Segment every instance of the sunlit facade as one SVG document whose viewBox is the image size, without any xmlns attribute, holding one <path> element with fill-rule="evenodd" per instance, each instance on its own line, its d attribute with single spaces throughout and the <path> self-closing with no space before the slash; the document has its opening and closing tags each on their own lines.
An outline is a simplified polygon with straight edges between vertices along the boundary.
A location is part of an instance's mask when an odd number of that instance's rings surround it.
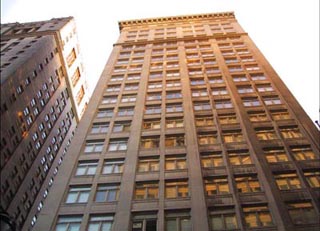
<svg viewBox="0 0 320 231">
<path fill-rule="evenodd" d="M 65 159 L 49 194 L 47 202 L 38 217 L 34 230 L 117 230 L 149 231 L 162 230 L 170 231 L 245 230 L 309 230 L 319 230 L 319 132 L 245 31 L 241 28 L 232 12 L 219 13 L 133 20 L 119 22 L 120 34 L 94 92 L 90 102 L 69 149 L 70 154 Z"/>
</svg>

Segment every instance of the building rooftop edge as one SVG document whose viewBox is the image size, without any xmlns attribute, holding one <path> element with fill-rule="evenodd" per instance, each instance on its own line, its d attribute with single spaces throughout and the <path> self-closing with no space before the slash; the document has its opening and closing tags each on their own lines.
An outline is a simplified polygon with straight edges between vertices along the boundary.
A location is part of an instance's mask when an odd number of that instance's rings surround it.
<svg viewBox="0 0 320 231">
<path fill-rule="evenodd" d="M 198 14 L 185 15 L 175 16 L 161 17 L 151 18 L 137 19 L 118 21 L 119 29 L 121 31 L 123 27 L 130 25 L 135 25 L 133 24 L 140 25 L 138 24 L 142 25 L 148 23 L 163 22 L 167 22 L 173 20 L 182 20 L 195 19 L 199 19 L 214 18 L 224 16 L 232 17 L 234 18 L 235 16 L 233 11 L 231 11 L 227 12 L 208 13 Z"/>
<path fill-rule="evenodd" d="M 30 23 L 34 23 L 47 22 L 53 20 L 64 20 L 66 19 L 71 20 L 75 18 L 72 16 L 67 16 L 65 17 L 52 18 L 48 20 L 45 20 L 34 21 L 24 22 L 11 22 L 1 23 L 0 25 L 21 25 Z"/>
</svg>

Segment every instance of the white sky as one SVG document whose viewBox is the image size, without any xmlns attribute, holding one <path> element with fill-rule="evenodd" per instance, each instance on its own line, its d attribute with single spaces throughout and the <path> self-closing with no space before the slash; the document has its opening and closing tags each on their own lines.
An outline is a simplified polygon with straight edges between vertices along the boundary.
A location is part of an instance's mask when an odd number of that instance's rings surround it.
<svg viewBox="0 0 320 231">
<path fill-rule="evenodd" d="M 297 99 L 313 121 L 319 120 L 319 0 L 183 0 L 161 0 L 157 1 L 147 0 L 119 0 L 115 1 L 99 0 L 81 1 L 83 0 L 1 0 L 1 23 L 16 22 L 26 22 L 44 20 L 61 17 L 74 16 L 76 21 L 84 63 L 90 88 L 93 89 L 112 50 L 112 45 L 116 42 L 119 35 L 118 22 L 123 20 L 158 17 L 230 11 L 234 11 L 238 22 L 249 35 Z"/>
</svg>

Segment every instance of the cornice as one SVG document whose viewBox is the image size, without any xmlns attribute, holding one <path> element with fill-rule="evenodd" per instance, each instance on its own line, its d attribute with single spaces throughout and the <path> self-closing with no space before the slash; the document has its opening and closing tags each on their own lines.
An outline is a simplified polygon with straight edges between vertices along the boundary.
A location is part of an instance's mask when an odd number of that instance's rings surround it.
<svg viewBox="0 0 320 231">
<path fill-rule="evenodd" d="M 120 32 L 123 28 L 127 27 L 134 26 L 139 26 L 151 24 L 158 24 L 165 23 L 180 22 L 194 20 L 222 19 L 231 18 L 235 18 L 234 12 L 221 12 L 217 13 L 202 14 L 188 15 L 177 16 L 167 17 L 151 18 L 139 19 L 122 21 L 118 22 Z"/>
</svg>

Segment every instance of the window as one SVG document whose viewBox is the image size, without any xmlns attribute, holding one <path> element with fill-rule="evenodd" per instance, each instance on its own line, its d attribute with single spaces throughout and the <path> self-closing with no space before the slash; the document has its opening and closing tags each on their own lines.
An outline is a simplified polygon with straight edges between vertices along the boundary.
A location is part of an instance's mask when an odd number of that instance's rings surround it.
<svg viewBox="0 0 320 231">
<path fill-rule="evenodd" d="M 284 120 L 291 119 L 291 117 L 289 113 L 287 112 L 289 111 L 283 110 L 279 111 L 271 111 L 271 115 L 274 120 Z"/>
<path fill-rule="evenodd" d="M 214 124 L 213 120 L 213 116 L 196 116 L 195 118 L 195 122 L 196 126 L 213 126 Z"/>
<path fill-rule="evenodd" d="M 137 95 L 135 94 L 131 94 L 133 95 L 123 95 L 121 101 L 122 103 L 135 102 L 136 100 Z"/>
<path fill-rule="evenodd" d="M 210 211 L 209 220 L 210 226 L 212 231 L 219 230 L 234 230 L 238 228 L 237 220 L 236 217 L 235 213 L 231 210 L 228 211 L 228 209 L 223 210 L 221 209 L 217 211 L 215 208 L 214 210 Z"/>
<path fill-rule="evenodd" d="M 103 104 L 107 104 L 116 103 L 117 101 L 117 96 L 109 96 L 107 97 L 103 97 L 102 101 L 100 102 Z"/>
<path fill-rule="evenodd" d="M 162 88 L 162 82 L 149 82 L 148 87 L 150 89 Z"/>
<path fill-rule="evenodd" d="M 124 78 L 123 75 L 115 75 L 111 77 L 110 81 L 113 82 L 119 81 L 123 81 Z"/>
<path fill-rule="evenodd" d="M 246 226 L 249 228 L 260 227 L 273 226 L 273 223 L 272 218 L 267 206 L 260 205 L 262 206 L 253 206 L 243 207 L 243 210 L 245 218 Z"/>
<path fill-rule="evenodd" d="M 124 164 L 124 160 L 122 159 L 110 159 L 106 160 L 105 159 L 102 169 L 102 174 L 116 174 L 121 173 L 123 172 Z"/>
<path fill-rule="evenodd" d="M 274 91 L 273 87 L 269 84 L 267 85 L 257 85 L 257 90 L 260 92 L 269 92 Z"/>
<path fill-rule="evenodd" d="M 186 156 L 184 155 L 181 155 L 177 156 L 166 156 L 165 161 L 165 170 L 179 170 L 186 169 L 187 165 L 186 164 Z"/>
<path fill-rule="evenodd" d="M 296 160 L 300 161 L 307 160 L 311 160 L 318 159 L 319 157 L 315 155 L 315 154 L 310 147 L 304 146 L 300 146 L 302 147 L 292 147 L 291 150 L 295 159 Z"/>
<path fill-rule="evenodd" d="M 197 90 L 192 90 L 192 97 L 201 97 L 208 96 L 207 90 L 205 89 L 195 89 Z"/>
<path fill-rule="evenodd" d="M 125 91 L 133 91 L 138 90 L 138 88 L 139 84 L 126 84 L 124 88 Z"/>
<path fill-rule="evenodd" d="M 287 203 L 287 208 L 293 224 L 298 225 L 309 224 L 313 223 L 317 223 L 318 219 L 318 217 L 315 210 L 310 202 L 306 202 L 302 201 L 304 202 L 295 202 Z"/>
<path fill-rule="evenodd" d="M 120 90 L 121 85 L 108 85 L 106 89 L 106 92 L 119 92 Z"/>
<path fill-rule="evenodd" d="M 132 116 L 134 113 L 134 108 L 132 107 L 122 107 L 124 108 L 119 108 L 118 112 L 118 116 Z"/>
<path fill-rule="evenodd" d="M 230 114 L 219 114 L 218 117 L 220 123 L 223 124 L 228 124 L 237 123 L 237 119 L 236 114 L 232 113 Z"/>
<path fill-rule="evenodd" d="M 89 186 L 70 186 L 66 200 L 66 203 L 85 203 L 89 200 L 88 199 L 91 189 L 91 187 Z"/>
<path fill-rule="evenodd" d="M 157 230 L 157 216 L 156 212 L 148 212 L 147 214 L 143 214 L 139 213 L 135 214 L 132 215 L 132 231 L 153 231 Z"/>
<path fill-rule="evenodd" d="M 101 184 L 103 185 L 98 185 L 97 187 L 95 199 L 96 202 L 112 202 L 118 200 L 119 192 L 119 185 L 117 184 Z"/>
<path fill-rule="evenodd" d="M 183 111 L 182 106 L 182 104 L 180 103 L 178 104 L 167 104 L 166 107 L 166 112 L 168 113 L 181 112 Z"/>
<path fill-rule="evenodd" d="M 113 128 L 113 132 L 126 132 L 130 131 L 131 124 L 130 121 L 115 121 Z"/>
<path fill-rule="evenodd" d="M 216 96 L 219 95 L 227 95 L 228 93 L 228 92 L 225 87 L 221 87 L 219 88 L 212 88 L 212 95 Z"/>
<path fill-rule="evenodd" d="M 68 55 L 66 59 L 68 67 L 70 67 L 76 59 L 76 52 L 74 48 L 73 48 L 69 55 Z"/>
<path fill-rule="evenodd" d="M 183 118 L 179 117 L 177 118 L 166 118 L 166 128 L 177 128 L 182 127 L 184 126 L 183 122 Z"/>
<path fill-rule="evenodd" d="M 123 140 L 125 139 L 121 139 L 117 140 L 110 140 L 109 146 L 108 147 L 108 151 L 123 151 L 127 150 L 127 141 L 128 143 L 127 139 Z"/>
<path fill-rule="evenodd" d="M 221 76 L 216 76 L 218 77 L 209 77 L 209 83 L 212 84 L 220 84 L 224 82 L 224 81 Z"/>
<path fill-rule="evenodd" d="M 185 138 L 183 134 L 179 134 L 175 135 L 166 135 L 165 140 L 165 146 L 168 147 L 177 147 L 184 146 L 185 144 Z"/>
<path fill-rule="evenodd" d="M 180 91 L 173 91 L 169 92 L 166 92 L 166 98 L 169 99 L 177 99 L 182 97 L 182 95 Z"/>
<path fill-rule="evenodd" d="M 239 193 L 245 193 L 260 192 L 261 190 L 260 184 L 258 179 L 256 175 L 251 175 L 249 176 L 235 176 L 235 180 L 237 189 Z"/>
<path fill-rule="evenodd" d="M 110 117 L 114 116 L 113 115 L 113 109 L 99 109 L 99 111 L 97 113 L 97 118 Z"/>
<path fill-rule="evenodd" d="M 236 152 L 231 152 L 228 154 L 230 163 L 232 165 L 241 165 L 252 164 L 252 160 L 248 151 L 244 151 L 240 150 Z"/>
<path fill-rule="evenodd" d="M 250 74 L 251 78 L 253 81 L 266 80 L 266 76 L 265 78 L 264 74 L 260 73 L 255 73 L 257 74 Z"/>
<path fill-rule="evenodd" d="M 143 129 L 160 129 L 160 119 L 156 119 L 152 120 L 144 120 L 143 125 Z"/>
<path fill-rule="evenodd" d="M 251 122 L 256 122 L 267 121 L 268 119 L 266 113 L 263 111 L 250 111 L 249 113 L 248 111 L 249 118 Z"/>
<path fill-rule="evenodd" d="M 278 186 L 279 189 L 282 190 L 289 190 L 300 189 L 301 187 L 301 183 L 296 173 L 284 173 L 282 174 L 275 174 L 274 177 Z"/>
<path fill-rule="evenodd" d="M 260 129 L 262 130 L 258 129 L 260 130 L 256 130 L 256 134 L 259 140 L 270 140 L 277 139 L 277 137 L 273 129 Z"/>
<path fill-rule="evenodd" d="M 157 199 L 158 197 L 158 183 L 156 182 L 136 182 L 135 191 L 135 198 L 136 200 L 149 199 Z"/>
<path fill-rule="evenodd" d="M 201 156 L 201 163 L 203 168 L 211 168 L 215 167 L 224 166 L 222 155 L 221 153 L 202 153 Z"/>
<path fill-rule="evenodd" d="M 145 111 L 146 114 L 160 114 L 161 112 L 161 105 L 147 105 Z"/>
<path fill-rule="evenodd" d="M 286 153 L 283 149 L 267 149 L 269 150 L 264 150 L 264 153 L 268 163 L 287 162 L 288 161 L 288 157 Z"/>
<path fill-rule="evenodd" d="M 238 93 L 243 94 L 249 93 L 253 93 L 254 92 L 251 86 L 240 86 L 237 88 L 238 92 Z"/>
<path fill-rule="evenodd" d="M 184 198 L 189 197 L 188 182 L 187 180 L 182 180 L 184 181 L 169 181 L 165 182 L 165 196 L 167 199 L 176 198 Z"/>
<path fill-rule="evenodd" d="M 192 229 L 191 221 L 189 212 L 185 212 L 181 211 L 182 212 L 171 212 L 166 213 L 165 223 L 166 231 L 191 231 Z"/>
<path fill-rule="evenodd" d="M 107 133 L 109 128 L 109 123 L 94 123 L 92 126 L 90 133 L 94 134 L 103 133 Z"/>
<path fill-rule="evenodd" d="M 285 139 L 298 138 L 303 137 L 302 133 L 299 131 L 298 127 L 280 127 L 280 131 L 283 138 Z"/>
<path fill-rule="evenodd" d="M 237 82 L 248 81 L 247 77 L 244 75 L 235 75 L 233 76 L 232 77 L 234 82 Z"/>
<path fill-rule="evenodd" d="M 103 148 L 104 142 L 102 141 L 99 141 L 95 142 L 87 142 L 85 146 L 84 152 L 86 153 L 95 152 L 101 152 Z"/>
<path fill-rule="evenodd" d="M 148 93 L 147 96 L 147 100 L 151 100 L 149 101 L 154 100 L 161 100 L 162 96 L 161 97 L 161 92 L 156 92 L 154 93 Z"/>
<path fill-rule="evenodd" d="M 274 98 L 264 98 L 264 103 L 267 105 L 277 105 L 282 104 L 281 100 L 277 97 L 272 97 Z"/>
<path fill-rule="evenodd" d="M 217 143 L 217 134 L 215 133 L 200 133 L 202 134 L 198 134 L 198 141 L 199 145 L 204 145 L 213 144 Z"/>
<path fill-rule="evenodd" d="M 81 74 L 80 76 L 80 70 L 78 66 L 74 73 L 72 77 L 71 77 L 73 88 L 75 86 L 80 78 Z"/>
<path fill-rule="evenodd" d="M 192 86 L 198 85 L 202 85 L 206 83 L 205 82 L 203 79 L 191 79 L 191 82 L 190 82 Z"/>
<path fill-rule="evenodd" d="M 311 172 L 304 172 L 304 175 L 310 187 L 315 188 L 319 188 L 320 186 L 320 171 L 315 171 Z"/>
<path fill-rule="evenodd" d="M 174 87 L 180 87 L 181 85 L 181 84 L 180 80 L 169 80 L 167 81 L 166 82 L 166 86 L 167 88 Z"/>
<path fill-rule="evenodd" d="M 159 171 L 159 158 L 157 157 L 153 158 L 140 158 L 138 164 L 138 172 L 148 172 Z"/>
<path fill-rule="evenodd" d="M 226 177 L 224 178 L 208 178 L 204 180 L 206 194 L 209 196 L 211 196 L 223 194 L 228 194 L 229 192 L 229 187 L 228 182 Z"/>
<path fill-rule="evenodd" d="M 158 136 L 151 136 L 149 137 L 143 137 L 141 138 L 141 142 L 140 147 L 144 149 L 157 148 L 159 147 L 160 139 L 160 137 Z"/>
<path fill-rule="evenodd" d="M 80 231 L 80 227 L 82 219 L 82 216 L 80 215 L 76 215 L 72 216 L 59 216 L 57 222 L 55 229 L 55 231 Z"/>
<path fill-rule="evenodd" d="M 112 229 L 113 220 L 113 216 L 109 215 L 91 215 L 89 220 L 88 227 L 87 231 L 111 231 Z"/>
<path fill-rule="evenodd" d="M 195 111 L 210 110 L 211 108 L 211 106 L 209 102 L 194 102 L 194 109 Z"/>
<path fill-rule="evenodd" d="M 224 109 L 233 108 L 233 106 L 230 100 L 218 100 L 220 101 L 215 101 L 215 105 L 216 109 Z"/>
<path fill-rule="evenodd" d="M 236 142 L 240 142 L 244 141 L 243 135 L 242 135 L 241 131 L 223 131 L 222 136 L 224 140 L 225 143 Z"/>
<path fill-rule="evenodd" d="M 254 107 L 259 106 L 261 105 L 260 101 L 256 98 L 244 98 L 243 101 L 243 105 L 246 107 Z"/>
<path fill-rule="evenodd" d="M 96 173 L 97 165 L 98 165 L 98 161 L 81 161 L 80 163 L 79 161 L 76 171 L 76 176 L 93 175 Z"/>
</svg>

